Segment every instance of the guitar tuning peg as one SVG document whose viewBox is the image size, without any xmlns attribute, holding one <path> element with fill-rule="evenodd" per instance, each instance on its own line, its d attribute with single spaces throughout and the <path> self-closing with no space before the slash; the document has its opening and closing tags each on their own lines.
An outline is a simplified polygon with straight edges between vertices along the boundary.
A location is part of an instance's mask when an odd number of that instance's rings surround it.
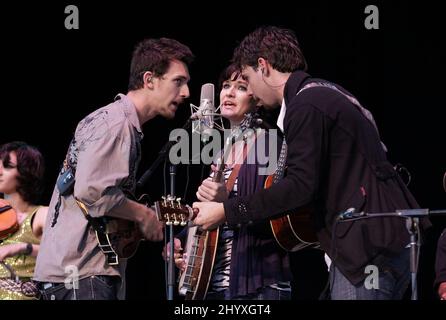
<svg viewBox="0 0 446 320">
<path fill-rule="evenodd" d="M 164 224 L 169 225 L 173 224 L 172 223 L 170 217 L 170 215 L 169 214 L 165 214 L 165 219 L 166 223 Z"/>
</svg>

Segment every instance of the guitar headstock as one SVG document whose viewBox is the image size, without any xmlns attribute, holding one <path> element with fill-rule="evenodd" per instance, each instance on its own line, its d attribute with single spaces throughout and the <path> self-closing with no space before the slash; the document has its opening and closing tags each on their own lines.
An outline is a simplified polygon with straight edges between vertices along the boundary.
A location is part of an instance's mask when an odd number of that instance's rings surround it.
<svg viewBox="0 0 446 320">
<path fill-rule="evenodd" d="M 225 148 L 230 146 L 236 142 L 242 139 L 246 139 L 248 137 L 247 132 L 252 135 L 252 132 L 246 130 L 251 129 L 255 129 L 260 128 L 260 124 L 264 121 L 258 116 L 260 115 L 256 112 L 249 112 L 244 114 L 244 118 L 243 119 L 238 126 L 233 127 L 230 134 L 225 142 Z"/>
<path fill-rule="evenodd" d="M 244 118 L 240 124 L 240 127 L 243 131 L 247 129 L 254 129 L 261 128 L 263 121 L 261 117 L 257 111 L 251 111 L 253 112 L 249 112 L 244 115 Z"/>
<path fill-rule="evenodd" d="M 193 219 L 194 214 L 193 210 L 190 206 L 181 204 L 181 198 L 173 197 L 169 195 L 166 197 L 162 197 L 163 200 L 154 203 L 154 209 L 157 214 L 159 221 L 163 222 L 167 225 L 178 225 L 185 226 L 189 220 Z"/>
</svg>

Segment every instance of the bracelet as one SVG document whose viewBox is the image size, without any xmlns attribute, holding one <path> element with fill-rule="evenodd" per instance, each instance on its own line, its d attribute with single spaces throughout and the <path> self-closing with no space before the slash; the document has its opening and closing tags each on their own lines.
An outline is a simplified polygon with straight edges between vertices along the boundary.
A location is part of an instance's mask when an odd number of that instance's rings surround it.
<svg viewBox="0 0 446 320">
<path fill-rule="evenodd" d="M 31 243 L 27 243 L 26 246 L 25 250 L 23 252 L 24 255 L 31 255 L 33 251 L 33 245 Z"/>
</svg>

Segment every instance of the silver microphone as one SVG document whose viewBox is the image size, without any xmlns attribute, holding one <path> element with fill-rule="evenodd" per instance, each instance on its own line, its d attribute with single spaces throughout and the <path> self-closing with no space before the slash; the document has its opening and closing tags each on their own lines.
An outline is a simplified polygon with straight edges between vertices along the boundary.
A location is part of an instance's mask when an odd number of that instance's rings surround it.
<svg viewBox="0 0 446 320">
<path fill-rule="evenodd" d="M 208 142 L 212 134 L 212 130 L 214 127 L 214 115 L 216 112 L 214 101 L 214 85 L 211 83 L 207 83 L 203 85 L 202 84 L 200 100 L 200 105 L 195 113 L 192 114 L 191 119 L 195 120 L 193 126 L 197 132 L 199 132 L 201 136 L 201 140 L 204 144 Z"/>
</svg>

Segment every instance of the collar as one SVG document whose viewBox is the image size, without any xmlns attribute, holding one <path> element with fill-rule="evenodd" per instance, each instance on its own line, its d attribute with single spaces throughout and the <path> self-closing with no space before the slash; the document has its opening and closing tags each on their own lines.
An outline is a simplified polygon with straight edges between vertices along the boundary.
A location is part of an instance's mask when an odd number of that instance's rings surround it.
<svg viewBox="0 0 446 320">
<path fill-rule="evenodd" d="M 285 104 L 288 104 L 297 93 L 304 85 L 304 84 L 311 76 L 308 74 L 302 71 L 298 70 L 298 71 L 293 72 L 286 83 L 284 90 L 284 100 Z"/>
<path fill-rule="evenodd" d="M 280 130 L 284 133 L 284 120 L 286 112 L 286 106 L 285 99 L 283 99 L 279 115 L 277 121 L 277 125 Z"/>
<path fill-rule="evenodd" d="M 142 134 L 141 126 L 138 117 L 136 109 L 136 107 L 130 98 L 129 98 L 125 95 L 120 93 L 115 96 L 115 101 L 120 100 L 124 106 L 124 112 L 130 122 L 137 131 L 141 134 Z"/>
<path fill-rule="evenodd" d="M 277 120 L 277 125 L 282 132 L 284 132 L 284 120 L 286 112 L 286 105 L 297 93 L 300 88 L 303 87 L 304 83 L 311 76 L 306 73 L 302 71 L 296 71 L 292 73 L 286 83 L 284 90 L 284 98 L 283 98 L 279 116 Z"/>
</svg>

